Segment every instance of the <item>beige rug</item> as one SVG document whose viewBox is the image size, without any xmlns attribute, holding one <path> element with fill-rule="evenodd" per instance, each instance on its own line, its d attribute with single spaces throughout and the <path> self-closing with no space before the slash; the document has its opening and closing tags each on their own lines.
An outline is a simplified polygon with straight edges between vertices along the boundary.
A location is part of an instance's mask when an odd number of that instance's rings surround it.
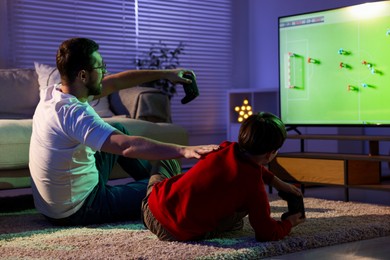
<svg viewBox="0 0 390 260">
<path fill-rule="evenodd" d="M 243 231 L 227 233 L 224 237 L 197 242 L 188 243 L 174 242 L 160 242 L 153 234 L 146 230 L 140 222 L 130 222 L 107 225 L 103 225 L 80 228 L 56 228 L 47 223 L 35 210 L 28 210 L 5 213 L 0 213 L 0 259 L 257 259 L 274 256 L 320 247 L 390 235 L 390 207 L 356 203 L 305 198 L 305 205 L 307 213 L 307 221 L 294 229 L 291 235 L 280 241 L 260 243 L 255 241 L 253 233 L 247 222 Z M 278 218 L 286 209 L 286 203 L 272 195 L 270 197 L 273 217 Z"/>
</svg>

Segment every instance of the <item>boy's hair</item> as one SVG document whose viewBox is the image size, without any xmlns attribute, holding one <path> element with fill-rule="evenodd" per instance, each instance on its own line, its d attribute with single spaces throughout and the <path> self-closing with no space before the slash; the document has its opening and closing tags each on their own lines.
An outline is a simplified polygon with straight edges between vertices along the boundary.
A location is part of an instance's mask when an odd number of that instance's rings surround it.
<svg viewBox="0 0 390 260">
<path fill-rule="evenodd" d="M 286 138 L 287 134 L 285 127 L 282 121 L 276 116 L 271 113 L 265 112 L 260 112 L 260 113 L 249 116 L 242 124 L 240 128 L 238 140 L 239 147 L 243 150 L 248 152 L 253 155 L 259 155 L 278 150 L 283 144 Z"/>
<path fill-rule="evenodd" d="M 56 57 L 56 64 L 62 79 L 66 81 L 68 84 L 72 84 L 75 80 L 80 70 L 89 70 L 93 67 L 94 61 L 92 57 L 92 54 L 99 49 L 99 45 L 94 41 L 90 39 L 84 38 L 72 38 L 63 42 L 59 47 Z"/>
</svg>

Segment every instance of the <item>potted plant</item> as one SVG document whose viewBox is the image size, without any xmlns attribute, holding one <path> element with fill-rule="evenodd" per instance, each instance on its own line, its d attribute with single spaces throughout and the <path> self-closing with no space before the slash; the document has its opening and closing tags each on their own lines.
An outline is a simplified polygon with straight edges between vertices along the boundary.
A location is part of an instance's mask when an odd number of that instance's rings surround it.
<svg viewBox="0 0 390 260">
<path fill-rule="evenodd" d="M 150 48 L 149 52 L 145 53 L 141 58 L 135 58 L 135 64 L 138 69 L 174 69 L 180 66 L 179 56 L 183 53 L 184 47 L 184 43 L 180 42 L 177 47 L 173 48 L 168 47 L 167 45 L 160 40 L 157 44 L 153 44 Z M 167 80 L 157 80 L 143 85 L 143 86 L 156 88 L 160 90 L 171 98 L 176 92 L 176 85 Z"/>
</svg>

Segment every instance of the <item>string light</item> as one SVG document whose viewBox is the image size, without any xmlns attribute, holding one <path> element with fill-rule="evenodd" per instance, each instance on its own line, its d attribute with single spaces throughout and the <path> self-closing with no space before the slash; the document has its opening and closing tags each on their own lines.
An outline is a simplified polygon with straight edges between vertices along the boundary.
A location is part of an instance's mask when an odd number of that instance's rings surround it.
<svg viewBox="0 0 390 260">
<path fill-rule="evenodd" d="M 240 123 L 244 121 L 246 119 L 251 115 L 253 114 L 252 108 L 249 103 L 249 101 L 246 97 L 243 101 L 243 103 L 241 106 L 237 106 L 233 109 L 238 113 L 238 117 L 237 121 Z"/>
</svg>

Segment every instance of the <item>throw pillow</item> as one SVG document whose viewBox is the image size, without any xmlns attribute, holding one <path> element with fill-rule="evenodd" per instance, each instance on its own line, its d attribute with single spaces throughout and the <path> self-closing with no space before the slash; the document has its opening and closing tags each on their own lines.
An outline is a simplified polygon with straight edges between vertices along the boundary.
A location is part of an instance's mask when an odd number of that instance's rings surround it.
<svg viewBox="0 0 390 260">
<path fill-rule="evenodd" d="M 0 69 L 0 119 L 31 119 L 39 100 L 39 94 L 38 77 L 33 69 Z"/>
<path fill-rule="evenodd" d="M 60 75 L 56 67 L 54 67 L 36 62 L 34 62 L 35 70 L 38 75 L 39 89 L 44 89 L 49 86 L 55 84 L 57 84 L 61 82 Z M 103 97 L 102 99 L 96 100 L 90 102 L 91 105 L 99 115 L 100 116 L 104 118 L 110 117 L 114 116 L 114 113 L 110 110 L 108 98 L 107 97 Z"/>
<path fill-rule="evenodd" d="M 58 84 L 61 83 L 60 75 L 56 67 L 54 67 L 36 62 L 34 62 L 34 64 L 35 70 L 38 76 L 39 88 L 41 90 L 46 88 L 54 84 Z"/>
</svg>

